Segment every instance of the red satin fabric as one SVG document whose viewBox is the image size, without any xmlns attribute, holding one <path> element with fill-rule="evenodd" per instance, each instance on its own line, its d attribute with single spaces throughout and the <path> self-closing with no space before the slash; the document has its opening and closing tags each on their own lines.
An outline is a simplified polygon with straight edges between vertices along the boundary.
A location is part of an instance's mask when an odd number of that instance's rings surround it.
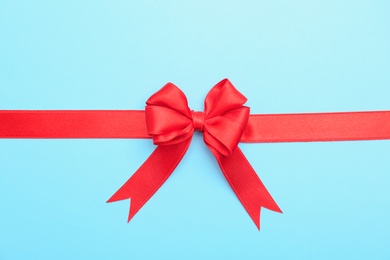
<svg viewBox="0 0 390 260">
<path fill-rule="evenodd" d="M 186 145 L 185 151 L 195 130 L 203 132 L 204 141 L 215 157 L 225 177 L 240 201 L 258 228 L 260 228 L 260 208 L 264 207 L 281 213 L 281 211 L 241 151 L 237 146 L 246 127 L 249 117 L 249 108 L 244 106 L 246 99 L 242 94 L 238 92 L 228 80 L 223 80 L 213 87 L 205 99 L 205 112 L 194 112 L 189 109 L 187 99 L 180 89 L 171 83 L 166 84 L 163 88 L 148 99 L 146 109 L 146 122 L 148 131 L 156 145 L 173 147 Z M 137 180 L 132 176 L 124 186 L 113 195 L 108 202 L 129 198 L 137 199 L 136 210 L 142 206 L 139 200 L 146 202 L 149 198 L 148 196 L 134 193 L 135 187 L 147 187 L 151 190 L 147 194 L 154 193 L 159 186 L 155 182 L 142 182 Z M 164 172 L 164 176 L 169 176 L 173 167 L 167 169 L 163 163 L 158 170 Z M 129 220 L 133 216 L 130 210 Z M 164 160 L 172 161 L 171 157 Z"/>
<path fill-rule="evenodd" d="M 126 199 L 131 199 L 131 204 L 128 219 L 129 222 L 132 218 L 163 184 L 174 170 L 186 152 L 191 142 L 191 138 L 178 144 L 172 145 L 162 145 L 158 146 L 145 162 L 142 165 L 131 177 L 107 202 L 113 202 Z"/>
<path fill-rule="evenodd" d="M 242 136 L 241 142 L 301 142 L 324 141 L 341 141 L 364 140 L 377 140 L 390 139 L 390 111 L 371 111 L 367 112 L 344 112 L 322 113 L 281 114 L 273 114 L 251 115 L 247 127 Z"/>
<path fill-rule="evenodd" d="M 346 112 L 291 114 L 251 114 L 247 125 L 240 141 L 249 143 L 286 142 L 336 141 L 369 140 L 379 140 L 390 139 L 390 111 L 368 111 L 366 112 Z M 147 131 L 145 115 L 145 111 L 141 110 L 0 110 L 0 138 L 151 138 Z"/>
<path fill-rule="evenodd" d="M 137 110 L 4 110 L 0 110 L 0 138 L 149 138 L 147 131 L 145 121 L 145 111 Z"/>
<path fill-rule="evenodd" d="M 148 99 L 145 111 L 135 110 L 65 110 L 40 111 L 24 110 L 0 111 L 0 138 L 153 138 L 153 142 L 158 146 L 146 161 L 107 202 L 111 202 L 131 198 L 131 205 L 128 220 L 132 218 L 163 184 L 179 163 L 189 147 L 194 131 L 202 131 L 204 140 L 216 159 L 225 177 L 240 201 L 258 228 L 260 228 L 260 208 L 264 207 L 277 212 L 282 212 L 242 152 L 237 146 L 239 142 L 298 142 L 321 141 L 372 140 L 390 139 L 390 111 L 331 113 L 281 114 L 249 115 L 249 108 L 244 106 L 246 99 L 226 78 L 214 86 L 205 99 L 205 110 L 202 112 L 189 110 L 186 96 L 173 84 L 169 83 Z"/>
<path fill-rule="evenodd" d="M 210 147 L 212 147 L 225 156 L 229 156 L 238 144 L 245 129 L 249 118 L 249 108 L 242 105 L 248 100 L 242 94 L 238 92 L 228 80 L 223 80 L 213 87 L 206 97 L 205 102 L 205 108 L 204 112 L 193 112 L 189 109 L 187 100 L 183 92 L 172 83 L 168 83 L 164 87 L 149 98 L 146 103 L 146 123 L 149 134 L 153 137 L 154 144 L 159 145 L 175 144 L 183 141 L 192 136 L 195 130 L 202 130 L 205 143 Z"/>
</svg>

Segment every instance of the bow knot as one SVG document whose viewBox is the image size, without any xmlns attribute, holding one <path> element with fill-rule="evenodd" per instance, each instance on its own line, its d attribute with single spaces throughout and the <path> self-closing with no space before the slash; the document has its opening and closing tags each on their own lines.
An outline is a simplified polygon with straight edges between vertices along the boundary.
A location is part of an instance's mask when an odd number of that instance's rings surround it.
<svg viewBox="0 0 390 260">
<path fill-rule="evenodd" d="M 197 111 L 191 110 L 192 117 L 194 130 L 196 131 L 203 132 L 204 126 L 204 113 L 200 111 Z"/>
<path fill-rule="evenodd" d="M 154 144 L 159 145 L 168 145 L 180 143 L 192 137 L 194 131 L 198 131 L 203 132 L 203 137 L 206 144 L 212 151 L 215 150 L 225 156 L 229 156 L 237 146 L 246 127 L 249 117 L 249 108 L 243 106 L 247 99 L 232 85 L 228 79 L 224 79 L 213 87 L 208 94 L 205 100 L 205 112 L 196 112 L 189 109 L 187 100 L 183 92 L 172 83 L 168 83 L 161 89 L 149 98 L 146 103 L 146 121 L 148 132 L 153 138 Z"/>
</svg>

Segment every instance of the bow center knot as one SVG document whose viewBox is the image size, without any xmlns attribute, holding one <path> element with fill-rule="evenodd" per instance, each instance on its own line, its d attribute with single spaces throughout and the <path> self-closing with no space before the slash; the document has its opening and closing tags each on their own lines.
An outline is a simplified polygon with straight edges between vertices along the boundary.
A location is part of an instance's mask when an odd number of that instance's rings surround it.
<svg viewBox="0 0 390 260">
<path fill-rule="evenodd" d="M 204 112 L 191 110 L 193 125 L 195 131 L 203 132 L 204 124 Z"/>
</svg>

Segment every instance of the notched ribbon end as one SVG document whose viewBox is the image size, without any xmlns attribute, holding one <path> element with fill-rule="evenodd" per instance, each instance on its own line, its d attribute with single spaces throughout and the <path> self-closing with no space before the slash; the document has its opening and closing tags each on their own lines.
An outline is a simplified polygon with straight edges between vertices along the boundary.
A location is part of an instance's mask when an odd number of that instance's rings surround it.
<svg viewBox="0 0 390 260">
<path fill-rule="evenodd" d="M 124 184 L 121 189 L 120 189 L 109 198 L 106 202 L 107 203 L 115 202 L 123 200 L 130 199 L 129 193 L 123 191 L 125 186 Z"/>
<path fill-rule="evenodd" d="M 259 206 L 259 209 L 256 214 L 249 214 L 257 228 L 260 232 L 260 217 L 262 208 L 263 208 L 279 213 L 283 214 L 282 210 L 278 207 L 276 203 L 275 202 L 275 207 L 270 208 L 268 207 L 263 206 Z"/>
<path fill-rule="evenodd" d="M 106 203 L 110 203 L 129 199 L 130 209 L 129 207 L 129 212 L 128 216 L 127 223 L 129 223 L 133 217 L 134 217 L 138 210 L 136 211 L 137 210 L 132 210 L 131 203 L 131 198 L 127 198 L 117 199 L 113 197 L 115 197 L 115 193 L 111 198 L 106 201 Z"/>
</svg>

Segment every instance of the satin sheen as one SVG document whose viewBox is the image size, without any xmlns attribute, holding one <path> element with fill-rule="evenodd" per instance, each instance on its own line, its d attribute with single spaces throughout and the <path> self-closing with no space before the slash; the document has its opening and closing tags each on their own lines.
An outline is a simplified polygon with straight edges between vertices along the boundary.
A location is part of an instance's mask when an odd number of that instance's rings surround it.
<svg viewBox="0 0 390 260">
<path fill-rule="evenodd" d="M 190 110 L 184 93 L 172 83 L 167 84 L 148 99 L 145 111 L 137 110 L 56 110 L 47 111 L 33 110 L 0 110 L 0 138 L 152 138 L 157 147 L 151 155 L 131 177 L 107 202 L 111 202 L 131 198 L 131 204 L 128 221 L 136 214 L 170 176 L 186 152 L 191 142 L 194 131 L 203 132 L 204 141 L 215 157 L 226 179 L 242 204 L 256 225 L 260 230 L 260 211 L 262 207 L 278 212 L 282 212 L 238 146 L 239 142 L 259 143 L 264 142 L 298 142 L 364 140 L 375 140 L 390 139 L 390 111 L 327 113 L 276 114 L 250 115 L 249 108 L 245 106 L 246 97 L 236 90 L 229 80 L 224 79 L 213 87 L 206 97 L 203 112 Z"/>
<path fill-rule="evenodd" d="M 206 97 L 204 112 L 197 112 L 189 110 L 187 100 L 183 92 L 173 84 L 169 83 L 148 99 L 146 109 L 146 122 L 148 133 L 152 136 L 154 144 L 159 146 L 149 158 L 151 162 L 143 164 L 137 171 L 107 202 L 111 202 L 131 198 L 131 208 L 129 216 L 129 221 L 134 215 L 164 182 L 171 174 L 187 150 L 192 138 L 194 131 L 202 131 L 204 141 L 215 157 L 226 179 L 242 204 L 258 228 L 260 228 L 260 208 L 264 207 L 274 211 L 281 212 L 279 208 L 241 151 L 237 146 L 246 127 L 249 119 L 249 107 L 242 106 L 247 100 L 226 78 L 213 87 Z M 164 158 L 158 168 L 150 169 L 148 166 L 159 159 Z M 156 181 L 153 176 L 144 181 L 144 176 L 152 176 L 155 174 L 159 176 Z M 164 150 L 158 149 L 164 146 Z M 136 203 L 132 203 L 135 198 Z"/>
<path fill-rule="evenodd" d="M 321 113 L 279 114 L 251 114 L 246 128 L 239 142 L 256 143 L 283 142 L 351 141 L 356 140 L 379 140 L 390 139 L 390 111 L 367 111 L 365 112 L 343 112 Z M 101 138 L 153 138 L 147 132 L 145 110 L 0 110 L 0 138 Z"/>
</svg>

